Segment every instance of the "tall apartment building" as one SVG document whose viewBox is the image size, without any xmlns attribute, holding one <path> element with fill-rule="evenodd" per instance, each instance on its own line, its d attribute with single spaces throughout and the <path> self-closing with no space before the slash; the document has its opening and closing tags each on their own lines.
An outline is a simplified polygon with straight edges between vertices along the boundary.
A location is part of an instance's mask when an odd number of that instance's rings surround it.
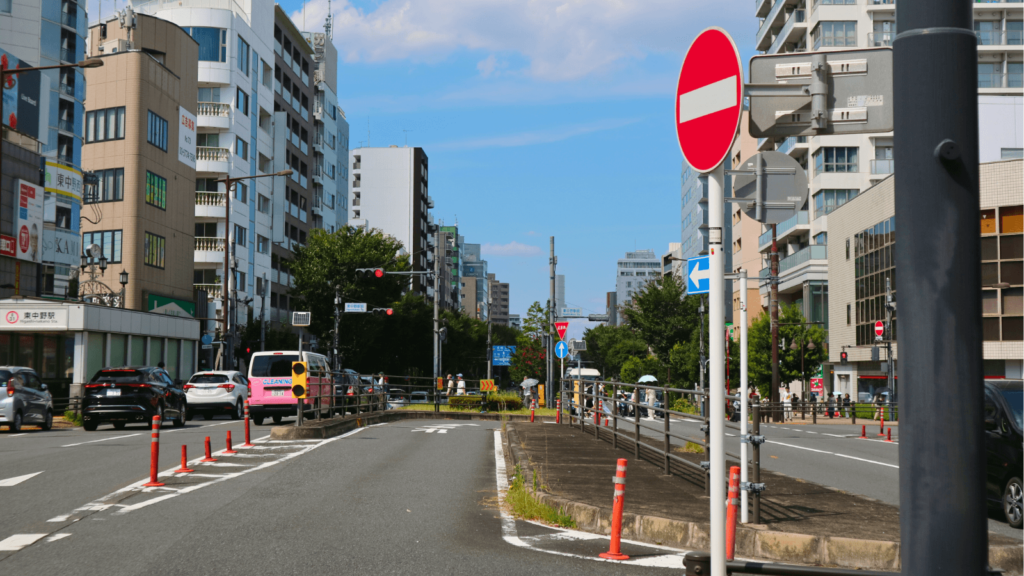
<svg viewBox="0 0 1024 576">
<path fill-rule="evenodd" d="M 461 269 L 461 309 L 466 315 L 482 320 L 486 320 L 488 313 L 487 307 L 489 288 L 487 265 L 487 261 L 482 259 L 481 244 L 464 243 L 462 248 Z"/>
<path fill-rule="evenodd" d="M 125 306 L 130 309 L 196 316 L 192 286 L 196 183 L 195 149 L 199 44 L 175 23 L 139 13 L 122 27 L 116 17 L 90 26 L 89 57 L 101 59 L 104 66 L 85 70 L 90 90 L 85 119 L 83 157 L 83 169 L 96 176 L 97 185 L 89 187 L 85 195 L 86 217 L 82 219 L 82 245 L 100 245 L 109 265 L 104 284 L 117 291 L 117 277 L 122 270 L 129 273 Z M 78 295 L 101 293 L 82 282 Z"/>
<path fill-rule="evenodd" d="M 885 319 L 884 303 L 886 280 L 890 282 L 894 299 L 898 301 L 898 266 L 894 257 L 895 244 L 899 241 L 899 222 L 895 217 L 895 179 L 889 177 L 830 214 L 834 250 L 830 252 L 828 272 L 832 292 L 829 304 L 831 320 L 829 354 L 832 365 L 824 375 L 834 374 L 830 389 L 864 400 L 877 389 L 886 385 L 885 372 L 879 362 L 871 360 L 871 348 L 874 344 L 873 322 Z M 985 375 L 991 377 L 1022 378 L 1021 352 L 1024 341 L 1024 159 L 981 163 L 979 172 L 980 190 L 983 354 Z M 891 332 L 887 337 L 895 340 L 899 334 L 898 307 Z M 842 366 L 839 355 L 846 350 L 849 364 Z M 894 345 L 898 377 L 899 359 L 898 346 Z M 885 360 L 883 351 L 879 360 Z"/>
<path fill-rule="evenodd" d="M 428 194 L 428 158 L 422 148 L 390 146 L 386 147 L 359 147 L 351 150 L 349 164 L 351 168 L 349 182 L 350 193 L 348 222 L 350 226 L 377 229 L 401 242 L 404 250 L 410 257 L 413 271 L 433 270 L 434 226 L 429 210 L 433 209 L 433 200 Z M 415 294 L 433 296 L 432 282 L 423 276 L 413 276 L 409 287 Z"/>
<path fill-rule="evenodd" d="M 249 309 L 260 318 L 266 298 L 260 298 L 267 283 L 282 280 L 276 269 L 272 279 L 271 247 L 272 230 L 283 235 L 284 225 L 277 226 L 272 218 L 283 216 L 287 200 L 284 178 L 260 178 L 239 182 L 233 191 L 226 191 L 218 179 L 275 173 L 275 127 L 274 123 L 275 95 L 275 12 L 272 0 L 250 0 L 240 3 L 211 3 L 204 0 L 152 0 L 133 3 L 136 10 L 177 24 L 198 43 L 196 163 L 193 286 L 206 291 L 219 316 L 222 312 L 222 281 L 225 274 L 230 275 L 232 295 L 238 297 L 237 322 L 244 323 Z M 229 271 L 224 271 L 226 234 L 233 239 L 235 258 Z M 309 65 L 309 47 L 301 38 L 299 43 L 306 51 L 303 57 Z M 276 129 L 281 134 L 286 129 L 283 119 Z"/>
<path fill-rule="evenodd" d="M 441 225 L 440 230 L 444 245 L 441 249 L 445 251 L 439 254 L 442 256 L 442 278 L 439 284 L 441 291 L 441 297 L 439 301 L 439 307 L 443 310 L 457 311 L 461 309 L 461 254 L 464 239 L 458 233 L 458 225 L 450 226 Z"/>
<path fill-rule="evenodd" d="M 491 322 L 498 325 L 508 326 L 510 317 L 509 312 L 509 284 L 500 282 L 496 279 L 494 274 L 488 274 L 487 279 L 489 283 L 489 295 L 491 302 L 489 313 Z"/>
<path fill-rule="evenodd" d="M 616 285 L 616 300 L 617 308 L 628 307 L 631 303 L 634 295 L 638 292 L 649 282 L 661 276 L 662 263 L 661 258 L 657 256 L 653 250 L 646 249 L 627 252 L 624 258 L 617 260 Z M 618 324 L 622 321 L 621 313 L 616 314 Z"/>
<path fill-rule="evenodd" d="M 779 301 L 799 302 L 808 320 L 828 323 L 828 214 L 894 173 L 893 134 L 887 133 L 758 139 L 758 150 L 776 149 L 797 158 L 808 172 L 810 191 L 808 207 L 777 227 L 780 256 Z M 754 48 L 767 54 L 891 46 L 897 32 L 895 0 L 758 0 L 754 12 L 760 22 Z M 982 163 L 1021 153 L 1020 114 L 1024 90 L 1022 26 L 1023 5 L 1011 0 L 993 0 L 971 3 L 975 19 L 974 26 L 978 36 L 979 70 L 978 76 L 980 131 Z M 764 255 L 770 251 L 771 233 L 761 234 L 757 249 Z M 761 290 L 762 302 L 767 302 L 767 285 Z M 986 116 L 996 118 L 995 123 L 986 121 Z M 767 278 L 767 270 L 762 270 L 762 278 Z"/>
<path fill-rule="evenodd" d="M 662 265 L 661 276 L 672 276 L 685 287 L 683 275 L 685 268 L 682 259 L 682 243 L 669 243 L 668 251 L 663 254 L 661 258 Z"/>
</svg>

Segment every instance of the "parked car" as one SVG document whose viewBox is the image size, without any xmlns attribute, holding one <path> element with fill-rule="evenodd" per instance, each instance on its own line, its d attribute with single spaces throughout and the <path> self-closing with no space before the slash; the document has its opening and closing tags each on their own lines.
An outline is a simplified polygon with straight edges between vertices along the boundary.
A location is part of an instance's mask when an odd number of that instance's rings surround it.
<svg viewBox="0 0 1024 576">
<path fill-rule="evenodd" d="M 292 363 L 299 361 L 299 351 L 268 351 L 254 353 L 251 359 L 247 376 L 250 387 L 250 417 L 255 425 L 262 425 L 266 417 L 271 417 L 276 425 L 283 417 L 297 414 L 298 401 L 292 396 Z M 302 360 L 308 364 L 307 381 L 307 398 L 302 402 L 304 414 L 314 414 L 316 397 L 323 395 L 322 401 L 326 404 L 333 389 L 333 378 L 326 356 L 308 351 L 302 351 Z"/>
<path fill-rule="evenodd" d="M 350 412 L 354 414 L 357 410 L 358 400 L 355 395 L 358 393 L 359 380 L 359 376 L 357 372 L 351 369 L 342 369 L 344 370 L 334 372 L 335 392 L 335 412 L 345 414 Z"/>
<path fill-rule="evenodd" d="M 161 425 L 169 418 L 175 427 L 182 427 L 187 419 L 187 398 L 180 380 L 173 381 L 165 369 L 157 367 L 119 367 L 100 369 L 85 386 L 83 402 L 83 418 L 85 431 L 95 431 L 100 424 L 109 422 L 117 429 L 123 429 L 127 423 L 136 422 L 150 423 L 154 416 L 161 416 Z"/>
<path fill-rule="evenodd" d="M 387 409 L 397 409 L 404 406 L 408 406 L 410 402 L 404 389 L 395 387 L 390 387 L 387 396 L 387 402 L 388 404 Z"/>
<path fill-rule="evenodd" d="M 1014 528 L 1021 528 L 1024 517 L 1024 506 L 1021 477 L 1024 466 L 1024 420 L 1024 380 L 998 380 L 985 380 L 985 399 L 984 408 L 986 447 L 986 492 L 990 503 L 999 505 L 1008 524 Z"/>
<path fill-rule="evenodd" d="M 410 396 L 410 404 L 425 404 L 429 403 L 428 393 L 424 391 L 413 391 Z"/>
<path fill-rule="evenodd" d="M 33 369 L 25 367 L 2 366 L 0 370 L 0 425 L 7 425 L 9 430 L 14 433 L 19 432 L 23 424 L 35 424 L 41 426 L 43 430 L 51 430 L 53 418 L 53 407 L 52 396 Z"/>
<path fill-rule="evenodd" d="M 244 417 L 244 402 L 249 396 L 249 388 L 247 379 L 239 371 L 207 371 L 194 374 L 184 388 L 188 404 L 191 408 L 191 415 L 200 414 L 210 420 L 215 414 L 227 414 L 231 419 L 236 420 Z"/>
</svg>

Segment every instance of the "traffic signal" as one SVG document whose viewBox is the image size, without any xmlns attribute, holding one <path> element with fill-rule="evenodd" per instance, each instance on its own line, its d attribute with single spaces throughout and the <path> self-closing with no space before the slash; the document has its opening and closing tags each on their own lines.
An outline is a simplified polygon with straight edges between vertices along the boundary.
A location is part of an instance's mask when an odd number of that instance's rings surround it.
<svg viewBox="0 0 1024 576">
<path fill-rule="evenodd" d="M 381 278 L 385 276 L 385 271 L 381 268 L 360 268 L 355 270 L 359 274 L 368 275 L 372 275 L 377 278 Z"/>
<path fill-rule="evenodd" d="M 842 350 L 841 355 L 841 365 L 847 365 L 848 363 L 848 355 L 849 354 Z"/>
<path fill-rule="evenodd" d="M 293 398 L 300 399 L 306 398 L 307 392 L 307 362 L 292 362 L 292 392 Z"/>
<path fill-rule="evenodd" d="M 371 312 L 375 315 L 381 315 L 392 316 L 394 312 L 392 308 L 373 308 Z"/>
</svg>

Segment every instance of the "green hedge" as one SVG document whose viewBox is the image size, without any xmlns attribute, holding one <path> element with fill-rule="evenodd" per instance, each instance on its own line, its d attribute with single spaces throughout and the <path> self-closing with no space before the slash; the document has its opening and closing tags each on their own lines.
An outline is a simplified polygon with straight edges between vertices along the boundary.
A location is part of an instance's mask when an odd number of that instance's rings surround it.
<svg viewBox="0 0 1024 576">
<path fill-rule="evenodd" d="M 479 409 L 482 403 L 482 398 L 478 396 L 453 396 L 448 398 L 448 404 L 450 408 L 457 410 Z"/>
<path fill-rule="evenodd" d="M 522 397 L 513 392 L 492 392 L 487 395 L 487 411 L 516 411 L 522 409 L 524 405 Z"/>
</svg>

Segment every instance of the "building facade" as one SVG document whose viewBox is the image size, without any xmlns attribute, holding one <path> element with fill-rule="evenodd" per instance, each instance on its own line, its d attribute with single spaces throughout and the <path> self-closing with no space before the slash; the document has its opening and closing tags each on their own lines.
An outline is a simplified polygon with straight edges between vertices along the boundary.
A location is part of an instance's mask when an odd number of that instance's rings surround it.
<svg viewBox="0 0 1024 576">
<path fill-rule="evenodd" d="M 498 325 L 508 326 L 510 317 L 509 312 L 509 284 L 500 282 L 496 279 L 494 274 L 488 274 L 490 306 L 489 314 L 490 321 Z"/>
<path fill-rule="evenodd" d="M 899 302 L 898 269 L 894 256 L 898 225 L 894 205 L 895 195 L 894 178 L 887 178 L 832 213 L 830 224 L 836 247 L 828 257 L 828 279 L 833 293 L 830 301 L 829 360 L 832 365 L 823 373 L 832 375 L 831 389 L 862 400 L 887 383 L 881 361 L 871 359 L 875 342 L 873 323 L 886 320 L 884 306 L 887 281 L 894 301 Z M 1021 351 L 1024 346 L 1024 169 L 1024 160 L 1009 160 L 980 164 L 982 253 L 981 257 L 984 367 L 986 376 L 1016 378 L 1022 377 Z M 899 334 L 898 306 L 891 329 L 884 337 L 895 341 Z M 845 350 L 848 355 L 848 364 L 842 365 L 840 355 Z M 893 345 L 898 377 L 898 345 Z M 879 360 L 885 361 L 885 351 L 879 353 Z"/>
<path fill-rule="evenodd" d="M 631 303 L 634 295 L 642 290 L 647 283 L 661 276 L 662 263 L 661 258 L 657 256 L 653 250 L 646 249 L 627 252 L 624 258 L 617 260 L 616 283 L 616 308 L 628 307 Z M 617 324 L 621 319 L 621 314 L 617 313 Z"/>
<path fill-rule="evenodd" d="M 706 176 L 692 169 L 684 159 L 681 180 L 681 204 L 682 208 L 681 223 L 682 234 L 680 252 L 682 259 L 708 255 L 708 213 L 707 209 L 708 185 Z M 723 246 L 731 246 L 733 242 L 733 226 L 723 226 Z M 724 270 L 733 270 L 733 251 L 726 249 L 724 253 Z M 732 300 L 733 296 L 732 280 L 726 280 L 724 289 L 726 302 Z M 727 172 L 724 178 L 724 190 L 732 190 L 732 178 Z M 726 170 L 732 169 L 732 156 L 728 154 L 723 163 Z M 733 308 L 726 306 L 726 322 L 731 322 Z M 619 306 L 625 305 L 621 287 L 618 291 Z M 725 208 L 726 212 L 723 219 L 729 216 L 729 208 Z M 687 290 L 685 282 L 682 289 Z"/>
<path fill-rule="evenodd" d="M 489 287 L 487 267 L 487 261 L 482 259 L 481 244 L 464 243 L 462 248 L 461 269 L 461 309 L 466 314 L 481 320 L 487 320 L 488 313 L 487 306 L 489 291 Z"/>
<path fill-rule="evenodd" d="M 747 215 L 740 204 L 728 203 L 726 208 L 731 228 L 731 271 L 736 274 L 742 269 L 746 270 L 748 278 L 747 297 L 748 323 L 752 323 L 762 310 L 762 302 L 760 296 L 758 272 L 763 268 L 763 256 L 757 249 L 758 239 L 762 231 L 762 225 Z M 730 152 L 731 165 L 740 167 L 743 162 L 757 153 L 757 139 L 749 136 L 748 125 L 749 111 L 744 110 L 741 116 L 739 133 Z M 740 314 L 741 303 L 739 282 L 732 282 L 733 291 L 731 299 L 732 319 L 738 322 Z"/>
<path fill-rule="evenodd" d="M 606 292 L 606 312 L 608 319 L 606 325 L 611 326 L 618 326 L 618 315 L 617 292 Z"/>
<path fill-rule="evenodd" d="M 661 257 L 662 266 L 661 273 L 662 276 L 673 276 L 680 284 L 685 286 L 683 277 L 684 265 L 682 258 L 682 243 L 669 243 L 669 248 Z"/>
</svg>

